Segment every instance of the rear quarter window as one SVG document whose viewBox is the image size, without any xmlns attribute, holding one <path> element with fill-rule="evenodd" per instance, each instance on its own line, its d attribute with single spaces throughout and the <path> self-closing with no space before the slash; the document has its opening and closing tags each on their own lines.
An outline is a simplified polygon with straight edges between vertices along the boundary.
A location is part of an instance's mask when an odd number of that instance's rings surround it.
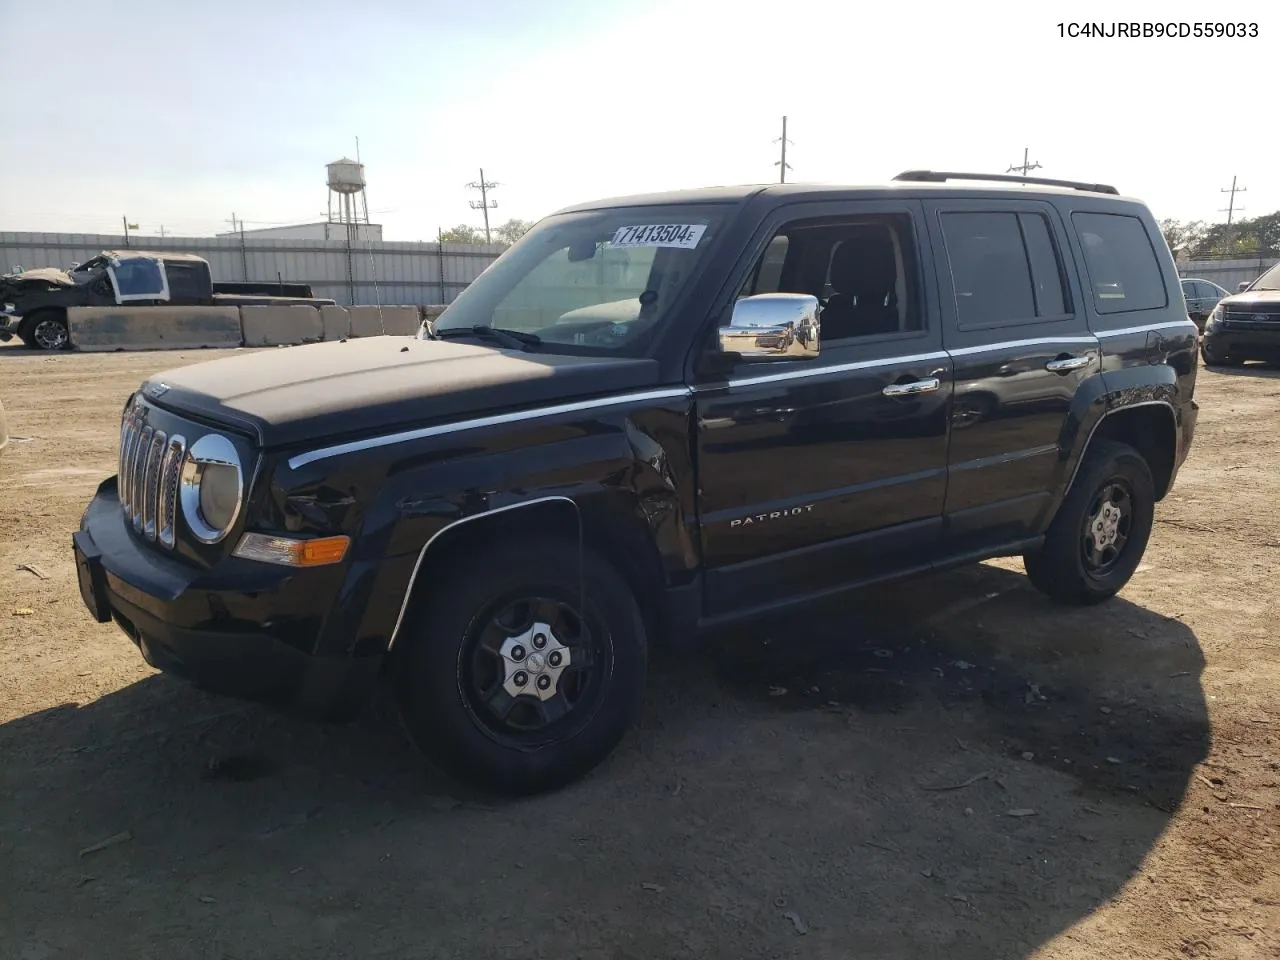
<svg viewBox="0 0 1280 960">
<path fill-rule="evenodd" d="M 1138 217 L 1124 214 L 1076 213 L 1071 217 L 1082 246 L 1095 308 L 1099 315 L 1165 308 L 1169 303 L 1159 261 L 1144 224 Z"/>
</svg>

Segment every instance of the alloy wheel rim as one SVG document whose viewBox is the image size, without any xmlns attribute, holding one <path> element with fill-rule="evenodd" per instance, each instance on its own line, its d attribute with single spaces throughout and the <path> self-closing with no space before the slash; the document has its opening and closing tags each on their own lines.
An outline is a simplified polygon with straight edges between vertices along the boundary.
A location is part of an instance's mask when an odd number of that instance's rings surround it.
<svg viewBox="0 0 1280 960">
<path fill-rule="evenodd" d="M 1093 497 L 1082 532 L 1081 543 L 1082 558 L 1086 571 L 1095 578 L 1109 574 L 1121 559 L 1131 535 L 1134 510 L 1132 492 L 1128 484 L 1121 480 L 1112 480 L 1102 485 Z"/>
<path fill-rule="evenodd" d="M 509 596 L 491 603 L 472 623 L 459 655 L 458 688 L 470 715 L 487 735 L 509 746 L 530 748 L 570 737 L 590 719 L 609 663 L 609 652 L 599 627 L 593 628 L 578 610 L 575 602 L 543 594 Z"/>
<path fill-rule="evenodd" d="M 50 319 L 39 322 L 33 332 L 33 338 L 41 348 L 49 350 L 59 349 L 66 344 L 68 336 L 65 326 L 59 321 Z"/>
</svg>

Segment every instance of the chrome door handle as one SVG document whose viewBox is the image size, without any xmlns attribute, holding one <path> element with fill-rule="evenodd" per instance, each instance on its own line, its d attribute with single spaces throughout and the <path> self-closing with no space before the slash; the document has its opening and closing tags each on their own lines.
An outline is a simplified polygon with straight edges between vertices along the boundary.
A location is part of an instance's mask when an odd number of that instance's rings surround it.
<svg viewBox="0 0 1280 960">
<path fill-rule="evenodd" d="M 883 388 L 882 392 L 885 397 L 902 397 L 935 392 L 941 387 L 940 378 L 932 377 L 911 382 L 900 384 L 891 384 Z"/>
<path fill-rule="evenodd" d="M 1072 356 L 1066 358 L 1051 360 L 1045 364 L 1045 369 L 1050 372 L 1061 373 L 1073 371 L 1084 367 L 1090 364 L 1093 359 L 1089 356 Z"/>
</svg>

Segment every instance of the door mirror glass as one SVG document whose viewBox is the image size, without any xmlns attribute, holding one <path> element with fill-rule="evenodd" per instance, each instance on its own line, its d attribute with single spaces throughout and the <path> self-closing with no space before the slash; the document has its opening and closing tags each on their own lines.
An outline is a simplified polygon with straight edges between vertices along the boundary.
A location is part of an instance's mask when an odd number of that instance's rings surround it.
<svg viewBox="0 0 1280 960">
<path fill-rule="evenodd" d="M 745 297 L 735 302 L 729 326 L 718 328 L 720 353 L 733 354 L 749 360 L 791 360 L 816 358 L 819 354 L 820 308 L 818 299 L 810 294 L 771 293 Z"/>
</svg>

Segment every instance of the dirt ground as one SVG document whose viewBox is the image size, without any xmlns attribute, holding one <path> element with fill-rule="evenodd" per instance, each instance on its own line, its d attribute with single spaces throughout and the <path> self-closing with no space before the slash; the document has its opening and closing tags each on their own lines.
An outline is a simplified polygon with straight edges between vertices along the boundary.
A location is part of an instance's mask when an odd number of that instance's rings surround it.
<svg viewBox="0 0 1280 960">
<path fill-rule="evenodd" d="M 421 768 L 384 701 L 351 726 L 319 727 L 203 693 L 149 669 L 119 630 L 92 622 L 77 594 L 69 538 L 98 481 L 113 472 L 120 405 L 144 375 L 215 354 L 44 355 L 0 347 L 0 391 L 15 439 L 0 468 L 0 957 L 249 958 L 253 957 L 666 958 L 1274 958 L 1280 955 L 1280 752 L 1280 676 L 1275 579 L 1280 536 L 1280 378 L 1262 369 L 1200 374 L 1200 433 L 1173 494 L 1161 505 L 1147 559 L 1121 598 L 1089 611 L 1055 609 L 1028 586 L 1017 562 L 999 562 L 886 590 L 806 616 L 715 639 L 705 654 L 655 665 L 643 722 L 596 774 L 557 794 L 509 804 L 472 797 Z M 17 569 L 31 562 L 49 579 Z"/>
</svg>

